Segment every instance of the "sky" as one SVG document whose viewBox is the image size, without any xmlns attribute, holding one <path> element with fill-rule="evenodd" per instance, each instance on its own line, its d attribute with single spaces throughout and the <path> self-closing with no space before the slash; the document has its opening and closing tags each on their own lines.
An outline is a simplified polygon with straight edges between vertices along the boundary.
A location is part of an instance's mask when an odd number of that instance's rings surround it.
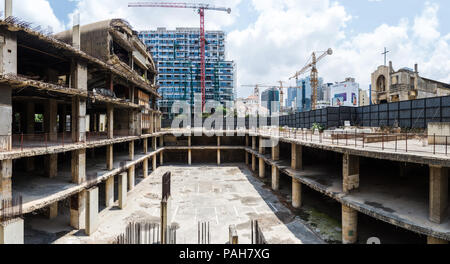
<svg viewBox="0 0 450 264">
<path fill-rule="evenodd" d="M 388 59 L 393 61 L 394 69 L 406 67 L 413 68 L 415 63 L 419 64 L 420 75 L 450 84 L 450 1 L 444 0 L 301 0 L 180 0 L 189 3 L 198 2 L 209 3 L 223 7 L 230 7 L 233 12 L 229 15 L 224 12 L 206 11 L 206 29 L 223 30 L 227 33 L 226 59 L 235 61 L 237 66 L 238 96 L 245 97 L 251 94 L 252 88 L 240 86 L 257 84 L 276 85 L 280 80 L 285 82 L 285 86 L 296 85 L 288 79 L 306 64 L 313 51 L 324 51 L 331 47 L 334 55 L 324 58 L 318 65 L 319 76 L 329 83 L 342 81 L 347 77 L 354 77 L 362 89 L 368 89 L 371 81 L 371 74 L 379 66 L 384 64 L 384 58 L 381 54 L 385 46 L 389 50 Z M 82 24 L 113 18 L 123 18 L 129 21 L 135 30 L 146 30 L 161 27 L 171 28 L 180 27 L 199 27 L 199 18 L 195 10 L 185 9 L 138 8 L 127 8 L 127 0 L 14 0 L 13 15 L 43 27 L 51 27 L 54 33 L 70 28 L 75 14 L 79 13 Z"/>
</svg>

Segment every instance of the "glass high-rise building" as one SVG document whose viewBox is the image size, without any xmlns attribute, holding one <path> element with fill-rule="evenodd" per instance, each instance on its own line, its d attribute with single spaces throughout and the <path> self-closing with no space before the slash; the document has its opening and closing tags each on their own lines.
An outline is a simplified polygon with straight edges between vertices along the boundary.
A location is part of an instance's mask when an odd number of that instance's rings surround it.
<svg viewBox="0 0 450 264">
<path fill-rule="evenodd" d="M 286 106 L 289 107 L 294 108 L 295 111 L 301 112 L 310 111 L 311 109 L 311 102 L 312 92 L 311 81 L 310 77 L 306 77 L 306 78 L 298 80 L 297 85 L 298 88 L 288 88 L 288 97 L 286 101 Z M 319 78 L 318 98 L 320 98 L 319 93 L 323 93 L 320 88 L 323 84 L 323 78 Z"/>
<path fill-rule="evenodd" d="M 176 28 L 176 30 L 168 30 L 165 28 L 158 28 L 157 30 L 145 31 L 140 31 L 139 36 L 149 48 L 158 67 L 158 76 L 157 80 L 160 87 L 159 92 L 163 98 L 159 102 L 160 109 L 166 117 L 172 118 L 178 113 L 171 113 L 171 107 L 175 101 L 186 101 L 192 106 L 195 104 L 201 104 L 201 99 L 200 38 L 200 32 L 198 28 Z M 222 104 L 228 101 L 234 102 L 236 96 L 236 67 L 234 61 L 227 61 L 225 57 L 225 33 L 222 31 L 206 31 L 206 40 L 206 100 L 213 100 L 218 101 Z"/>
</svg>

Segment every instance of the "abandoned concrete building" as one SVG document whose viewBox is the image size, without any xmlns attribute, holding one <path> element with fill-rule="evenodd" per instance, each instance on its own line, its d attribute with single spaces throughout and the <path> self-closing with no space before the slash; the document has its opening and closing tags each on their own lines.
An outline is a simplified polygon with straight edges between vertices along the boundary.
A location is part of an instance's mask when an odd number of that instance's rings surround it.
<svg viewBox="0 0 450 264">
<path fill-rule="evenodd" d="M 429 79 L 419 76 L 419 71 L 417 63 L 414 69 L 405 68 L 395 71 L 391 62 L 389 62 L 389 66 L 379 66 L 377 70 L 373 73 L 371 78 L 372 90 L 372 103 L 375 104 L 395 102 L 433 97 L 450 95 L 450 84 L 445 83 Z"/>
<path fill-rule="evenodd" d="M 114 183 L 107 179 L 125 169 L 134 170 L 136 164 L 141 164 L 146 171 L 149 158 L 145 155 L 134 155 L 134 143 L 147 147 L 147 142 L 160 128 L 161 114 L 156 107 L 156 101 L 159 97 L 155 81 L 157 71 L 150 55 L 129 25 L 122 20 L 113 20 L 89 26 L 91 34 L 80 34 L 79 25 L 65 35 L 60 33 L 61 38 L 67 35 L 65 43 L 32 27 L 27 23 L 8 15 L 6 19 L 0 21 L 1 58 L 0 69 L 0 114 L 2 124 L 0 128 L 0 174 L 0 200 L 5 201 L 16 201 L 14 197 L 20 197 L 21 213 L 28 214 L 46 207 L 51 217 L 57 215 L 59 201 L 70 199 L 70 226 L 79 229 L 88 225 L 90 232 L 96 228 L 94 223 L 85 222 L 86 209 L 85 200 L 95 189 L 95 185 L 106 180 L 110 189 Z M 24 238 L 24 219 L 8 219 L 3 213 L 0 228 L 0 243 L 22 243 Z M 108 170 L 102 173 L 94 173 L 86 158 L 87 152 L 94 156 L 96 151 L 105 155 L 105 166 Z M 120 154 L 115 155 L 115 147 L 128 144 L 127 162 L 120 163 Z M 89 48 L 81 44 L 81 36 L 92 36 Z"/>
</svg>

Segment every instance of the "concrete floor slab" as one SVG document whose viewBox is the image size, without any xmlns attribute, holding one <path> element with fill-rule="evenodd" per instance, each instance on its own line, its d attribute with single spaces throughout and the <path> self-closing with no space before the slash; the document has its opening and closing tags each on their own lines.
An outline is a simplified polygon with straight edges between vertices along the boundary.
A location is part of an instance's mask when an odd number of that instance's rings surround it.
<svg viewBox="0 0 450 264">
<path fill-rule="evenodd" d="M 295 216 L 284 206 L 272 192 L 264 187 L 263 183 L 254 178 L 249 170 L 240 164 L 233 164 L 221 167 L 213 166 L 164 166 L 159 168 L 146 179 L 143 179 L 129 195 L 127 207 L 123 210 L 112 208 L 103 210 L 99 217 L 100 225 L 98 231 L 90 237 L 69 233 L 57 239 L 52 243 L 105 243 L 112 242 L 115 237 L 124 231 L 126 224 L 133 221 L 159 222 L 159 205 L 161 193 L 161 176 L 168 171 L 172 171 L 172 221 L 179 226 L 177 233 L 177 243 L 197 244 L 197 233 L 198 221 L 210 221 L 211 242 L 221 244 L 228 242 L 228 227 L 233 224 L 237 226 L 240 244 L 250 244 L 250 221 L 255 218 L 259 221 L 266 238 L 271 243 L 322 243 L 321 239 L 300 222 L 295 220 Z M 218 189 L 227 190 L 219 193 Z M 49 219 L 48 226 L 53 223 Z"/>
</svg>

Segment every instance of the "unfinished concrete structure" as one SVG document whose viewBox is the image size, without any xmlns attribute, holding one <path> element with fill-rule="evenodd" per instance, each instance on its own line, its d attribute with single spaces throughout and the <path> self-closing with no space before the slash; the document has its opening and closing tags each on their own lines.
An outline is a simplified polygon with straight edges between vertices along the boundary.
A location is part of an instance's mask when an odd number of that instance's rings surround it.
<svg viewBox="0 0 450 264">
<path fill-rule="evenodd" d="M 407 68 L 403 68 L 397 71 L 393 70 L 392 62 L 389 62 L 389 66 L 379 66 L 376 71 L 372 75 L 371 79 L 372 89 L 372 103 L 375 104 L 386 103 L 410 100 L 441 96 L 445 96 L 450 94 L 450 84 L 445 83 L 429 79 L 419 76 L 418 64 L 415 64 L 414 70 Z"/>
<path fill-rule="evenodd" d="M 31 29 L 30 24 L 13 17 L 7 11 L 6 18 L 0 21 L 0 117 L 2 124 L 0 131 L 0 200 L 8 201 L 17 196 L 23 198 L 23 214 L 27 214 L 47 210 L 50 219 L 54 218 L 65 201 L 70 208 L 70 225 L 76 229 L 86 229 L 86 233 L 92 234 L 97 227 L 99 192 L 96 186 L 105 184 L 108 190 L 105 194 L 108 208 L 114 201 L 114 176 L 126 172 L 130 181 L 134 180 L 134 169 L 148 170 L 148 166 L 142 165 L 158 153 L 148 147 L 148 141 L 154 139 L 160 129 L 161 115 L 156 106 L 156 101 L 159 97 L 155 81 L 157 72 L 151 56 L 130 26 L 123 20 L 112 20 L 83 27 L 77 25 L 70 31 L 53 36 Z M 0 243 L 23 243 L 23 236 L 16 232 L 21 225 L 23 231 L 23 220 L 2 222 Z M 100 168 L 88 161 L 97 155 L 104 155 L 104 168 Z M 126 197 L 123 191 L 123 177 L 119 177 L 122 183 L 120 191 L 120 206 L 124 206 Z M 122 156 L 119 150 L 126 149 L 128 153 Z M 16 230 L 12 236 L 10 230 Z"/>
</svg>

